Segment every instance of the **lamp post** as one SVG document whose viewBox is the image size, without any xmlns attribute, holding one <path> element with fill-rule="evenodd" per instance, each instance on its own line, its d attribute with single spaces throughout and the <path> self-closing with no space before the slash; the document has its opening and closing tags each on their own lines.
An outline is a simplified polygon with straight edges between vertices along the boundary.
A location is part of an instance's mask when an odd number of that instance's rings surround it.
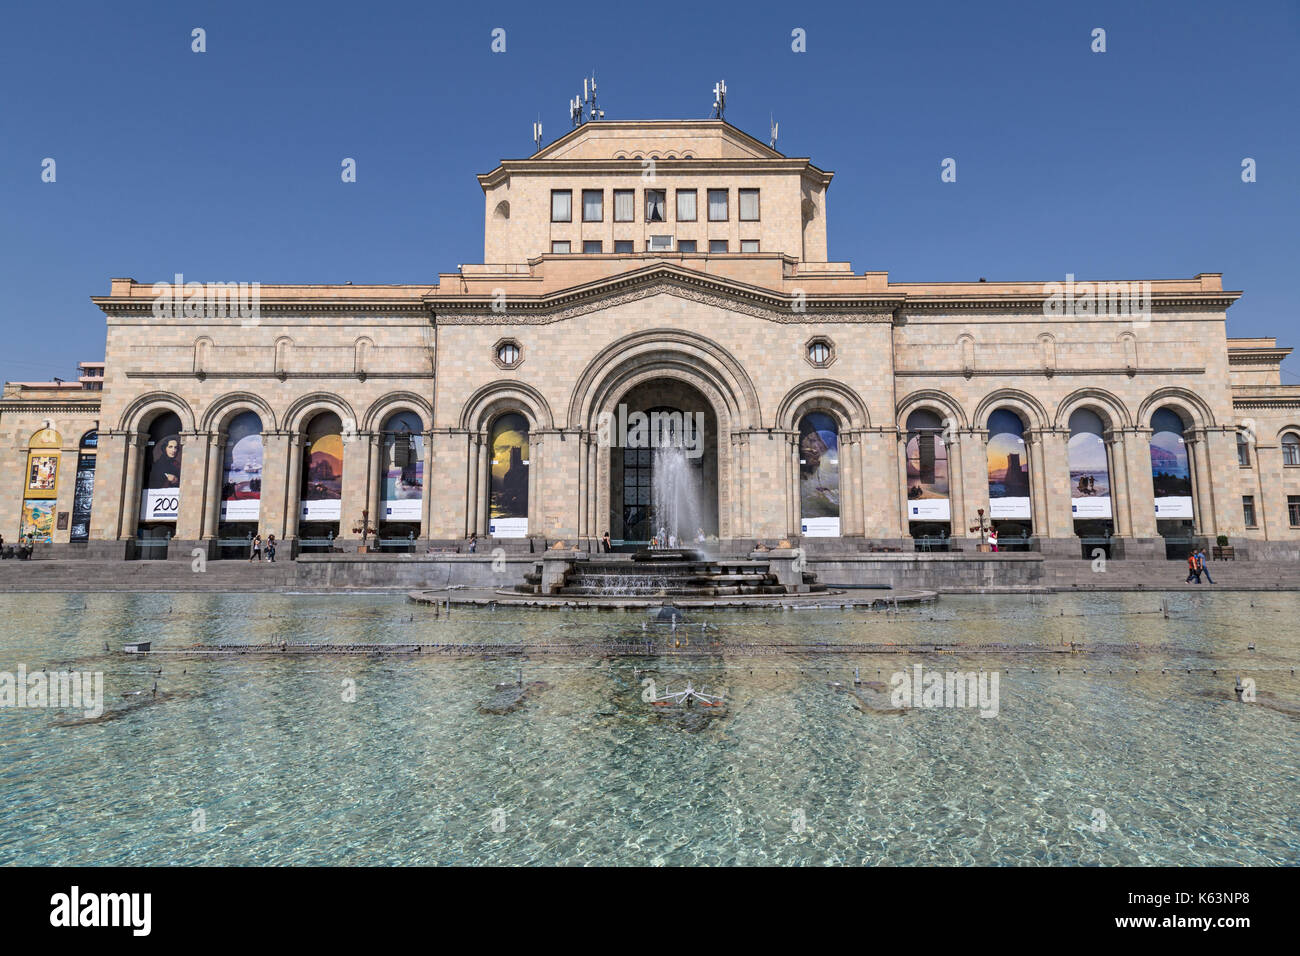
<svg viewBox="0 0 1300 956">
<path fill-rule="evenodd" d="M 990 525 L 983 508 L 979 508 L 977 511 L 978 518 L 976 523 L 968 529 L 972 532 L 979 532 L 980 536 L 980 550 L 987 548 L 987 538 Z"/>
</svg>

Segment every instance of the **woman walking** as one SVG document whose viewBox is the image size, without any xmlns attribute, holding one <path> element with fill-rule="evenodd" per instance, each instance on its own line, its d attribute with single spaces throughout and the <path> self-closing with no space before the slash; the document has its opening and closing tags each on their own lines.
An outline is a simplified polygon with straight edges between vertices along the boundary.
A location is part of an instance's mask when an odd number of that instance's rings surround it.
<svg viewBox="0 0 1300 956">
<path fill-rule="evenodd" d="M 262 539 L 259 533 L 252 538 L 250 546 L 250 555 L 249 559 L 250 563 L 261 560 L 262 544 Z"/>
<path fill-rule="evenodd" d="M 269 563 L 274 563 L 276 547 L 276 540 L 274 534 L 270 533 L 267 538 L 265 549 L 266 558 Z"/>
</svg>

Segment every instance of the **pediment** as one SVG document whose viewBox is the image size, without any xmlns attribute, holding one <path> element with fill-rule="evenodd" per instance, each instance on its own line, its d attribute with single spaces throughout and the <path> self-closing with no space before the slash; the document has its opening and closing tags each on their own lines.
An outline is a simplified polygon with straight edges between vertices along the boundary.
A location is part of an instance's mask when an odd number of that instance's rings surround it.
<svg viewBox="0 0 1300 956">
<path fill-rule="evenodd" d="M 898 296 L 795 296 L 688 269 L 675 264 L 660 263 L 638 270 L 538 296 L 507 295 L 503 306 L 487 296 L 463 295 L 453 296 L 433 295 L 427 301 L 437 324 L 511 325 L 522 324 L 547 324 L 661 295 L 668 295 L 783 324 L 892 322 L 893 314 L 903 300 Z"/>
</svg>

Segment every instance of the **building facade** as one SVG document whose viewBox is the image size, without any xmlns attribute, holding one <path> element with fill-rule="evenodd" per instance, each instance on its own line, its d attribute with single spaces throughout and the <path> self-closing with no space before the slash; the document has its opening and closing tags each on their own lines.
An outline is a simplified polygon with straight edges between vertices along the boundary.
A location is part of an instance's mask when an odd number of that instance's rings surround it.
<svg viewBox="0 0 1300 956">
<path fill-rule="evenodd" d="M 1289 352 L 1270 339 L 1229 339 L 1226 312 L 1241 293 L 1223 289 L 1219 274 L 1128 283 L 1012 282 L 899 283 L 828 258 L 826 219 L 831 172 L 781 154 L 722 121 L 589 122 L 524 160 L 508 160 L 478 178 L 485 197 L 484 262 L 414 285 L 262 285 L 255 291 L 113 279 L 108 295 L 93 298 L 108 322 L 102 391 L 65 407 L 46 386 L 7 385 L 1 410 L 0 522 L 18 533 L 33 501 L 54 501 L 51 544 L 73 543 L 70 490 L 33 488 L 30 459 L 49 440 L 66 478 L 87 430 L 98 436 L 87 554 L 186 556 L 258 532 L 309 547 L 457 545 L 473 534 L 505 543 L 643 541 L 660 531 L 737 548 L 789 538 L 817 548 L 926 547 L 979 538 L 990 521 L 1004 541 L 1076 556 L 1081 542 L 1104 542 L 1115 556 L 1164 554 L 1168 543 L 1225 536 L 1255 555 L 1294 556 L 1300 540 L 1300 387 L 1281 385 L 1280 363 Z"/>
</svg>

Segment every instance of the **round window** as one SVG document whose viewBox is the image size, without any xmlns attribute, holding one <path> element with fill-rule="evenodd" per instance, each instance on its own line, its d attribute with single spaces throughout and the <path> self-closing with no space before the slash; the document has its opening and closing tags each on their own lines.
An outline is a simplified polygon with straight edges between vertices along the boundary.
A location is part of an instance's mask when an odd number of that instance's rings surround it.
<svg viewBox="0 0 1300 956">
<path fill-rule="evenodd" d="M 810 361 L 816 365 L 824 365 L 830 359 L 830 348 L 825 342 L 815 342 L 808 346 L 808 356 Z"/>
<path fill-rule="evenodd" d="M 512 343 L 506 343 L 498 346 L 497 356 L 500 363 L 507 366 L 513 365 L 518 361 L 520 353 L 518 346 Z"/>
</svg>

